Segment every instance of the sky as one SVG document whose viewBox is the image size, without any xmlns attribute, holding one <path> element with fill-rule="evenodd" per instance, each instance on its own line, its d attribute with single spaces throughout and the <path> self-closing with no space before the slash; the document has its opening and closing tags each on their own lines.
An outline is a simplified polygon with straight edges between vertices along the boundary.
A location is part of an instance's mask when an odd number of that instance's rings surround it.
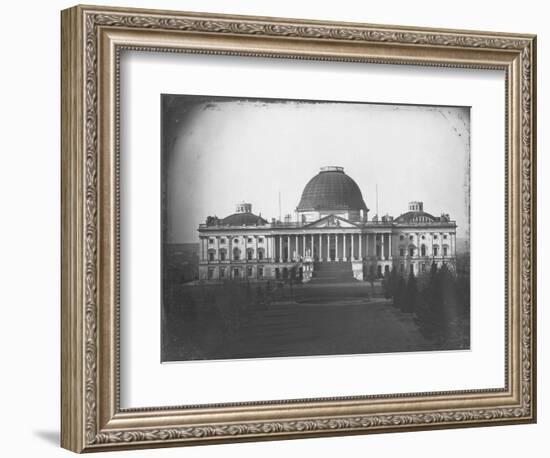
<svg viewBox="0 0 550 458">
<path fill-rule="evenodd" d="M 275 99 L 239 99 L 224 97 L 163 94 L 162 99 L 162 151 L 165 194 L 165 214 L 167 243 L 192 243 L 198 240 L 197 227 L 210 215 L 222 218 L 233 213 L 238 202 L 252 203 L 252 211 L 268 220 L 279 217 L 279 193 L 281 198 L 281 215 L 294 214 L 305 185 L 324 166 L 340 166 L 357 183 L 370 210 L 369 219 L 376 213 L 376 186 L 378 190 L 378 214 L 397 217 L 408 210 L 408 201 L 424 201 L 424 211 L 437 216 L 444 212 L 457 222 L 457 238 L 469 237 L 470 107 L 453 107 L 283 100 Z"/>
</svg>

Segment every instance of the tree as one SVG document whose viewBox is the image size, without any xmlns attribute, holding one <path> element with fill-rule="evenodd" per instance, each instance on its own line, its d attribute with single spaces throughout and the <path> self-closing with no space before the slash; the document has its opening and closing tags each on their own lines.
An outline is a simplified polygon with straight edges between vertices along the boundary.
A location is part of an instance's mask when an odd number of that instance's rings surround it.
<svg viewBox="0 0 550 458">
<path fill-rule="evenodd" d="M 392 296 L 391 285 L 390 279 L 390 275 L 389 271 L 385 271 L 384 276 L 382 282 L 384 297 L 389 300 Z"/>
<path fill-rule="evenodd" d="M 395 283 L 393 304 L 397 307 L 402 310 L 403 307 L 406 300 L 406 284 L 405 280 L 401 274 L 398 274 Z"/>
<path fill-rule="evenodd" d="M 432 264 L 427 284 L 418 298 L 418 302 L 415 312 L 417 325 L 418 325 L 421 332 L 426 338 L 431 339 L 433 336 L 438 325 L 438 312 L 440 301 L 440 289 L 437 265 L 433 262 Z"/>
<path fill-rule="evenodd" d="M 392 303 L 394 306 L 398 306 L 397 302 L 400 301 L 398 297 L 396 302 L 396 298 L 398 296 L 397 291 L 399 279 L 399 275 L 394 265 L 389 274 L 387 288 L 387 292 L 393 299 Z"/>
<path fill-rule="evenodd" d="M 369 269 L 369 272 L 367 273 L 366 280 L 370 283 L 373 297 L 375 296 L 375 283 L 376 277 L 373 271 Z"/>
<path fill-rule="evenodd" d="M 454 274 L 444 264 L 438 272 L 441 296 L 440 313 L 436 314 L 439 321 L 435 336 L 442 344 L 448 342 L 454 342 L 460 338 L 461 328 L 461 306 L 457 292 L 457 286 Z"/>
<path fill-rule="evenodd" d="M 406 290 L 404 299 L 401 303 L 401 311 L 408 313 L 413 313 L 417 310 L 418 294 L 418 290 L 416 278 L 413 271 L 411 271 L 408 278 L 406 285 Z"/>
</svg>

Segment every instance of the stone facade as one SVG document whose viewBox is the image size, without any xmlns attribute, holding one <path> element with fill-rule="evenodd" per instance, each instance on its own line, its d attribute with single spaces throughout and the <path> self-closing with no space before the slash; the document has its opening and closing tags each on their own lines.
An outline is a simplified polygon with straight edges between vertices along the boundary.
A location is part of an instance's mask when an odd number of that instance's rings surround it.
<svg viewBox="0 0 550 458">
<path fill-rule="evenodd" d="M 353 276 L 357 281 L 380 277 L 394 266 L 404 274 L 412 271 L 417 275 L 429 271 L 433 262 L 440 266 L 445 263 L 452 269 L 456 266 L 456 224 L 446 213 L 437 218 L 423 211 L 423 202 L 410 202 L 409 211 L 394 219 L 389 216 L 368 220 L 368 211 L 360 196 L 336 195 L 330 194 L 341 192 L 342 187 L 338 180 L 353 181 L 339 168 L 323 168 L 320 173 L 341 173 L 345 178 L 336 175 L 334 186 L 324 177 L 323 190 L 320 201 L 311 198 L 315 193 L 315 186 L 310 186 L 307 202 L 308 208 L 297 208 L 297 221 L 282 221 L 274 220 L 270 223 L 252 213 L 252 205 L 244 203 L 238 204 L 236 213 L 223 219 L 211 217 L 198 227 L 200 246 L 199 280 L 216 282 L 234 279 L 254 281 L 294 278 L 307 282 L 315 277 L 315 271 L 324 263 L 351 263 Z M 331 199 L 330 208 L 323 208 L 323 200 Z M 352 193 L 360 193 L 359 189 L 352 189 Z M 356 203 L 355 208 L 346 202 Z"/>
</svg>

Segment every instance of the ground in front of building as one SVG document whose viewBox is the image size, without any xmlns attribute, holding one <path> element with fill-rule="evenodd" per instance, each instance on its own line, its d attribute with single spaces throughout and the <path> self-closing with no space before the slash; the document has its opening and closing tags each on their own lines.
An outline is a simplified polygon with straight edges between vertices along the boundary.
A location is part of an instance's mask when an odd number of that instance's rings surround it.
<svg viewBox="0 0 550 458">
<path fill-rule="evenodd" d="M 279 282 L 252 283 L 240 282 L 227 282 L 221 285 L 174 285 L 168 288 L 163 302 L 162 361 L 208 360 L 297 356 L 332 355 L 402 352 L 460 349 L 456 342 L 441 344 L 426 339 L 419 330 L 412 313 L 404 313 L 392 306 L 391 301 L 383 297 L 380 283 L 371 284 L 367 282 L 295 285 Z"/>
</svg>

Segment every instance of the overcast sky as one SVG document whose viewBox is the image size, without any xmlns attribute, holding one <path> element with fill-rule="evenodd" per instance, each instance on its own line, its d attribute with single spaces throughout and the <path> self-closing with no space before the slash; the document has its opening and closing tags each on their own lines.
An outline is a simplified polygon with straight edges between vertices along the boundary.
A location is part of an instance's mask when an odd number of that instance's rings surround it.
<svg viewBox="0 0 550 458">
<path fill-rule="evenodd" d="M 369 219 L 376 213 L 375 189 L 378 185 L 379 213 L 396 217 L 408 210 L 408 201 L 419 200 L 424 202 L 424 210 L 438 217 L 444 211 L 457 221 L 457 237 L 466 237 L 469 232 L 469 177 L 470 111 L 468 107 L 446 107 L 353 103 L 286 101 L 263 99 L 240 99 L 206 96 L 162 95 L 163 162 L 166 184 L 166 205 L 167 241 L 171 243 L 197 242 L 197 227 L 211 214 L 221 218 L 234 213 L 236 203 L 243 201 L 252 203 L 252 211 L 269 220 L 279 215 L 279 192 L 281 196 L 282 215 L 294 212 L 306 184 L 324 165 L 344 166 L 344 171 L 356 181 L 370 210 Z"/>
</svg>

